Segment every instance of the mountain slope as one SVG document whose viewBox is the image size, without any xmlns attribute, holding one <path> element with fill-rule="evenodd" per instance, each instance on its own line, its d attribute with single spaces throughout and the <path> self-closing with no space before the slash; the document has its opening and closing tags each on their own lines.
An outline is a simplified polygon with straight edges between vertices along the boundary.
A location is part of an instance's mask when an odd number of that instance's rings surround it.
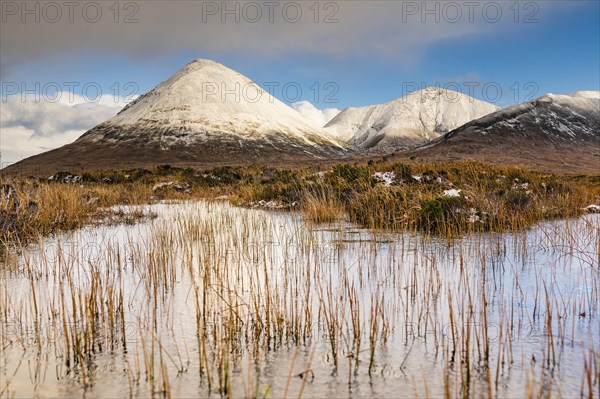
<svg viewBox="0 0 600 399">
<path fill-rule="evenodd" d="M 571 95 L 560 95 L 548 94 L 533 101 L 514 106 L 494 113 L 473 121 L 426 145 L 401 155 L 416 160 L 440 160 L 449 161 L 461 159 L 472 159 L 495 163 L 521 165 L 555 171 L 600 173 L 600 92 L 578 92 Z"/>
<path fill-rule="evenodd" d="M 468 122 L 498 110 L 496 106 L 453 91 L 436 88 L 427 88 L 384 104 L 357 108 L 347 108 L 326 125 L 326 129 L 372 154 L 384 154 L 413 147 L 436 138 Z"/>
<path fill-rule="evenodd" d="M 12 166 L 21 170 L 40 169 L 65 169 L 131 167 L 154 165 L 158 163 L 167 163 L 175 165 L 198 165 L 268 163 L 291 162 L 342 157 L 349 151 L 348 145 L 313 126 L 297 112 L 273 97 L 246 77 L 214 61 L 198 60 L 189 64 L 173 76 L 125 107 L 118 115 L 88 131 L 73 143 L 55 150 L 29 158 Z"/>
</svg>

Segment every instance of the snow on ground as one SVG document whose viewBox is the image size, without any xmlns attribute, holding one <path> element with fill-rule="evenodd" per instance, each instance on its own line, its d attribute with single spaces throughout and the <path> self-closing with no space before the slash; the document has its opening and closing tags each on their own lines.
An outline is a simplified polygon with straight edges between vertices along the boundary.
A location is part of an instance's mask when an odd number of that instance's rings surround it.
<svg viewBox="0 0 600 399">
<path fill-rule="evenodd" d="M 460 194 L 462 190 L 452 189 L 448 190 L 445 190 L 444 192 L 444 196 L 447 197 L 458 197 L 462 196 Z"/>
<path fill-rule="evenodd" d="M 395 177 L 395 172 L 392 171 L 388 172 L 377 172 L 373 174 L 373 177 L 386 186 L 389 186 L 393 184 L 396 176 Z"/>
</svg>

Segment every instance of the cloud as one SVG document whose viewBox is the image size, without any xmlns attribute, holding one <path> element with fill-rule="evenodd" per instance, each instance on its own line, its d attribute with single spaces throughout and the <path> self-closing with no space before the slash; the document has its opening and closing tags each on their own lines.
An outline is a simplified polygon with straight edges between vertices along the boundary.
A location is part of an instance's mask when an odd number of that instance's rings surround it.
<svg viewBox="0 0 600 399">
<path fill-rule="evenodd" d="M 392 57 L 402 62 L 410 63 L 420 58 L 431 45 L 447 40 L 500 31 L 513 31 L 524 25 L 515 23 L 509 2 L 480 1 L 472 11 L 467 4 L 475 2 L 438 1 L 432 2 L 408 1 L 349 1 L 313 2 L 285 1 L 273 2 L 251 1 L 159 1 L 109 2 L 36 2 L 2 1 L 2 34 L 0 38 L 0 50 L 3 75 L 9 74 L 22 63 L 69 54 L 79 54 L 83 63 L 89 54 L 106 54 L 125 55 L 135 59 L 150 59 L 183 51 L 233 53 L 255 58 L 276 57 L 309 53 L 329 57 L 349 58 Z M 540 10 L 535 16 L 540 19 L 547 11 L 574 6 L 575 1 L 534 2 Z M 494 22 L 495 8 L 485 8 L 490 4 L 502 4 L 502 19 Z M 71 10 L 68 4 L 78 4 Z M 161 26 L 169 29 L 156 29 Z M 428 12 L 433 6 L 434 12 Z"/>
<path fill-rule="evenodd" d="M 20 125 L 11 127 L 2 127 L 0 134 L 0 151 L 2 158 L 2 167 L 30 156 L 35 155 L 72 142 L 78 138 L 86 130 L 65 131 L 58 134 L 43 136 L 39 135 L 33 130 Z"/>
<path fill-rule="evenodd" d="M 302 101 L 291 104 L 292 108 L 299 112 L 299 113 L 316 126 L 321 127 L 325 126 L 328 122 L 332 120 L 335 116 L 341 112 L 339 109 L 333 108 L 317 109 L 313 104 L 308 101 Z"/>
<path fill-rule="evenodd" d="M 0 118 L 0 152 L 2 156 L 2 162 L 15 162 L 25 157 L 31 156 L 72 142 L 89 129 L 117 114 L 126 103 L 123 99 L 110 96 L 103 96 L 96 102 L 90 102 L 79 96 L 64 92 L 58 94 L 56 102 L 26 100 L 19 95 L 9 96 L 2 100 Z"/>
</svg>

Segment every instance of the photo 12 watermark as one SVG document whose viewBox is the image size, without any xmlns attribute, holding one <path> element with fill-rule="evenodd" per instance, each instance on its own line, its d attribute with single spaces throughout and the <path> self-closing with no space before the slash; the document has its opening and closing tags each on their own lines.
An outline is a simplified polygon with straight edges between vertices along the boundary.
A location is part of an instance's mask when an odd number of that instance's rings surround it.
<svg viewBox="0 0 600 399">
<path fill-rule="evenodd" d="M 417 22 L 425 24 L 430 23 L 467 23 L 471 24 L 480 23 L 487 23 L 496 24 L 504 21 L 519 24 L 534 24 L 539 22 L 540 5 L 534 1 L 401 1 L 397 3 L 401 10 L 401 23 L 413 23 Z"/>
<path fill-rule="evenodd" d="M 266 100 L 272 104 L 278 99 L 288 103 L 292 103 L 304 100 L 309 100 L 313 103 L 334 104 L 339 103 L 338 94 L 340 90 L 339 85 L 335 82 L 313 82 L 309 84 L 304 84 L 292 81 L 288 82 L 268 81 L 264 82 L 260 85 L 254 82 L 251 82 L 243 84 L 238 82 L 232 84 L 224 82 L 212 82 L 206 81 L 201 84 L 202 99 L 200 100 L 204 103 L 211 102 L 219 102 L 223 103 L 230 102 L 238 103 L 242 102 L 255 103 Z"/>
<path fill-rule="evenodd" d="M 115 103 L 130 102 L 139 96 L 140 92 L 139 85 L 135 82 L 111 82 L 107 84 L 102 84 L 93 81 L 83 82 L 70 81 L 34 82 L 30 82 L 2 81 L 0 84 L 1 102 L 6 103 L 11 99 L 18 98 L 20 102 L 24 103 L 29 102 L 65 103 L 70 104 L 75 104 L 83 102 L 88 103 L 97 103 L 107 96 L 111 97 Z"/>
<path fill-rule="evenodd" d="M 141 331 L 138 323 L 130 322 L 118 323 L 121 325 L 109 326 L 99 323 L 95 323 L 79 321 L 66 320 L 60 321 L 37 322 L 27 325 L 17 322 L 5 323 L 3 335 L 5 340 L 36 346 L 42 344 L 60 346 L 66 341 L 78 335 L 88 332 L 94 335 L 94 343 L 99 347 L 109 347 L 121 344 L 127 345 L 132 344 L 136 344 L 140 342 Z"/>
<path fill-rule="evenodd" d="M 401 89 L 405 96 L 403 98 L 405 101 L 410 94 L 418 93 L 423 101 L 428 99 L 435 101 L 453 103 L 464 101 L 475 102 L 477 98 L 488 103 L 497 104 L 507 101 L 515 103 L 520 103 L 532 101 L 539 97 L 540 93 L 540 88 L 538 83 L 530 81 L 528 82 L 513 82 L 509 84 L 502 84 L 498 82 L 475 82 L 477 81 L 449 82 L 429 84 L 425 82 L 413 82 L 402 82 Z"/>
<path fill-rule="evenodd" d="M 331 1 L 211 1 L 201 1 L 201 22 L 205 24 L 213 22 L 224 23 L 246 23 L 250 24 L 263 23 L 285 23 L 294 24 L 298 23 L 333 24 L 339 23 L 340 3 Z"/>
<path fill-rule="evenodd" d="M 304 100 L 310 101 L 314 104 L 339 104 L 340 84 L 331 81 L 321 82 L 317 81 L 305 83 L 293 81 L 265 81 L 260 84 L 253 82 L 244 83 L 238 82 L 208 81 L 202 81 L 196 100 L 200 103 L 257 103 L 261 101 L 266 101 L 273 103 L 278 99 L 287 103 L 292 103 Z M 5 103 L 12 99 L 17 98 L 22 102 L 72 103 L 97 103 L 106 96 L 112 97 L 115 103 L 128 103 L 134 100 L 141 94 L 139 84 L 135 82 L 113 82 L 102 84 L 94 81 L 84 82 L 68 81 L 36 82 L 2 81 L 0 85 L 0 101 Z"/>
<path fill-rule="evenodd" d="M 90 23 L 111 22 L 117 24 L 134 24 L 139 22 L 140 2 L 128 1 L 1 1 L 0 8 L 2 23 L 17 22 L 24 24 L 33 23 L 66 23 L 71 24 L 81 22 Z"/>
</svg>

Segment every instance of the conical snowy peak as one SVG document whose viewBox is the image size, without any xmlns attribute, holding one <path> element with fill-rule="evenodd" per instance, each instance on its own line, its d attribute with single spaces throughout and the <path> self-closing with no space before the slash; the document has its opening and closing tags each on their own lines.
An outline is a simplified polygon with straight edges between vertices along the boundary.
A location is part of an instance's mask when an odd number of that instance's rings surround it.
<svg viewBox="0 0 600 399">
<path fill-rule="evenodd" d="M 245 76 L 216 62 L 205 60 L 197 60 L 188 64 L 174 75 L 128 105 L 114 117 L 90 130 L 73 143 L 23 161 L 19 166 L 27 164 L 47 165 L 56 171 L 89 168 L 137 167 L 161 164 L 202 166 L 252 164 L 288 164 L 298 162 L 341 158 L 349 154 L 351 146 L 331 136 L 322 129 L 314 126 L 299 113 L 275 98 Z"/>
<path fill-rule="evenodd" d="M 493 105 L 454 91 L 432 87 L 421 90 L 384 104 L 358 108 L 348 108 L 333 119 L 325 128 L 365 149 L 372 149 L 383 153 L 411 147 L 438 137 L 470 121 L 498 110 L 499 108 Z"/>
<path fill-rule="evenodd" d="M 341 145 L 326 134 L 317 130 L 296 111 L 276 99 L 248 78 L 218 63 L 207 60 L 196 60 L 146 94 L 142 96 L 122 110 L 118 115 L 105 123 L 104 127 L 123 127 L 128 130 L 135 128 L 146 131 L 147 138 L 161 141 L 163 145 L 182 143 L 202 142 L 207 135 L 235 136 L 239 139 L 252 138 L 262 138 L 268 140 L 273 134 L 309 145 L 315 146 L 325 143 L 336 146 Z M 85 135 L 85 140 L 108 138 L 98 131 Z M 122 135 L 117 139 L 128 139 Z M 182 136 L 180 132 L 189 132 Z"/>
</svg>

